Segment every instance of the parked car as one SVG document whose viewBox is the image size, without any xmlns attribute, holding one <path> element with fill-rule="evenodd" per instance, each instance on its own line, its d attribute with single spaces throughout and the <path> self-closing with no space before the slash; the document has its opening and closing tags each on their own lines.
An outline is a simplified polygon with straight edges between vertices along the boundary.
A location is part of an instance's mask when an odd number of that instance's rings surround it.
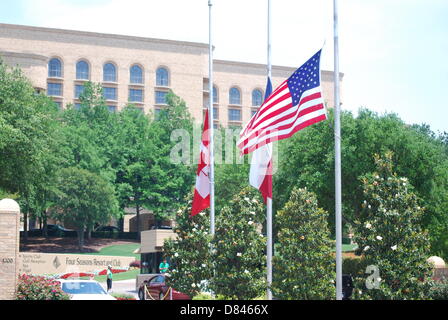
<svg viewBox="0 0 448 320">
<path fill-rule="evenodd" d="M 76 233 L 76 231 L 68 229 L 56 224 L 48 224 L 47 227 L 47 235 L 50 236 L 60 237 L 63 236 L 68 233 Z M 33 230 L 29 230 L 29 235 L 34 236 L 39 236 L 43 235 L 43 229 L 31 229 Z"/>
<path fill-rule="evenodd" d="M 94 230 L 96 231 L 94 232 L 121 232 L 121 231 L 118 227 L 112 226 L 100 226 Z"/>
<path fill-rule="evenodd" d="M 55 281 L 60 282 L 62 290 L 66 293 L 69 294 L 72 300 L 116 300 L 113 296 L 109 295 L 97 281 L 93 280 L 71 280 L 59 279 Z"/>
<path fill-rule="evenodd" d="M 138 291 L 139 300 L 191 300 L 191 297 L 172 288 L 172 292 L 169 292 L 170 287 L 168 287 L 165 280 L 166 276 L 162 274 L 156 275 L 143 282 Z M 147 292 L 145 292 L 145 285 L 147 288 Z"/>
</svg>

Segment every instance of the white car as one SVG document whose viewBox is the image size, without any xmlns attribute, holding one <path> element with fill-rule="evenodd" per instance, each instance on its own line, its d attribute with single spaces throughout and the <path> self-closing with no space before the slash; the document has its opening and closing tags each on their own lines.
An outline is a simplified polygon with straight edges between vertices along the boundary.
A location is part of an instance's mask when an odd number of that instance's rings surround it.
<svg viewBox="0 0 448 320">
<path fill-rule="evenodd" d="M 93 280 L 82 280 L 74 279 L 76 280 L 68 279 L 70 280 L 62 279 L 57 279 L 56 281 L 60 282 L 62 290 L 66 293 L 70 295 L 71 300 L 116 300 L 113 296 L 109 295 L 97 281 Z"/>
</svg>

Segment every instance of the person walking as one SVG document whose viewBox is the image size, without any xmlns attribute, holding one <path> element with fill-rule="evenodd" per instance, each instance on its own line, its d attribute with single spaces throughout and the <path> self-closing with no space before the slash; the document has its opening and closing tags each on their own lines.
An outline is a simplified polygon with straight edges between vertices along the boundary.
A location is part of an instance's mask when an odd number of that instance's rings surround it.
<svg viewBox="0 0 448 320">
<path fill-rule="evenodd" d="M 107 292 L 109 292 L 112 288 L 112 283 L 113 277 L 112 268 L 109 264 L 108 266 L 107 273 Z"/>
<path fill-rule="evenodd" d="M 162 262 L 161 262 L 159 266 L 159 270 L 161 274 L 166 274 L 168 271 L 170 266 L 167 262 L 167 260 L 165 257 Z"/>
</svg>

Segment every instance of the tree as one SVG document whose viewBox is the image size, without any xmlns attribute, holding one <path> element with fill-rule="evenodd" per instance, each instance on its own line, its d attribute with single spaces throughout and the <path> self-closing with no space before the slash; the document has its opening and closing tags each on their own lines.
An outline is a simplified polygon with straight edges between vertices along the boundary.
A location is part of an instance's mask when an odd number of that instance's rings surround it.
<svg viewBox="0 0 448 320">
<path fill-rule="evenodd" d="M 274 277 L 273 286 L 273 295 L 280 299 L 307 300 L 330 299 L 334 297 L 335 285 L 335 266 L 333 252 L 334 246 L 330 238 L 330 232 L 327 224 L 328 212 L 318 207 L 316 195 L 305 189 L 294 188 L 288 201 L 283 209 L 278 212 L 276 216 L 278 231 L 278 238 L 276 254 L 273 260 Z"/>
<path fill-rule="evenodd" d="M 76 226 L 78 236 L 79 250 L 82 251 L 84 243 L 84 233 L 86 229 L 92 229 L 95 223 L 105 223 L 112 217 L 118 215 L 118 202 L 116 201 L 114 188 L 109 182 L 100 176 L 87 170 L 74 167 L 59 170 L 57 182 L 57 191 L 55 195 L 55 201 L 54 216 L 61 220 L 66 221 Z"/>
<path fill-rule="evenodd" d="M 407 178 L 399 177 L 393 170 L 393 156 L 391 152 L 387 152 L 384 157 L 375 156 L 376 172 L 361 177 L 364 199 L 361 213 L 356 221 L 354 241 L 359 245 L 358 254 L 362 254 L 366 264 L 372 266 L 367 272 L 374 272 L 355 279 L 355 296 L 364 299 L 424 299 L 428 297 L 430 287 L 431 267 L 426 261 L 429 256 L 429 248 L 430 244 L 428 234 L 421 227 L 421 221 L 424 217 L 425 211 Z"/>
<path fill-rule="evenodd" d="M 342 143 L 342 185 L 343 221 L 345 229 L 360 215 L 359 203 L 363 201 L 363 189 L 358 177 L 374 171 L 375 167 L 374 158 L 375 153 L 381 154 L 388 150 L 394 151 L 397 174 L 407 177 L 415 189 L 416 194 L 422 199 L 426 209 L 426 213 L 420 224 L 429 230 L 431 241 L 431 251 L 448 259 L 448 242 L 444 231 L 448 226 L 448 216 L 445 211 L 448 206 L 448 155 L 442 144 L 429 133 L 427 128 L 406 125 L 396 114 L 379 115 L 366 109 L 361 109 L 357 117 L 348 112 L 341 113 Z M 297 186 L 303 186 L 316 193 L 320 206 L 329 212 L 329 221 L 330 230 L 334 231 L 334 147 L 333 112 L 329 109 L 329 120 L 315 124 L 299 132 L 291 138 L 279 142 L 279 170 L 274 176 L 275 209 L 281 209 L 287 201 L 292 189 Z"/>
<path fill-rule="evenodd" d="M 169 280 L 173 287 L 193 297 L 202 291 L 203 292 L 208 291 L 208 285 L 213 274 L 213 270 L 210 247 L 211 237 L 209 233 L 209 228 L 210 224 L 208 210 L 204 211 L 193 217 L 190 216 L 193 195 L 191 192 L 186 199 L 187 203 L 183 208 L 179 209 L 176 215 L 176 227 L 174 231 L 177 235 L 177 239 L 173 240 L 166 240 L 163 248 L 165 257 L 170 257 L 171 261 L 171 268 Z"/>
<path fill-rule="evenodd" d="M 19 69 L 10 69 L 0 61 L 0 168 L 0 188 L 7 192 L 17 194 L 24 214 L 24 220 L 25 240 L 27 233 L 28 212 L 38 211 L 45 201 L 37 195 L 37 188 L 44 188 L 51 179 L 47 176 L 49 167 L 54 163 L 51 159 L 57 145 L 57 130 L 59 126 L 57 119 L 58 109 L 55 103 L 49 98 L 41 94 L 37 94 L 29 81 Z"/>
<path fill-rule="evenodd" d="M 212 245 L 214 252 L 213 258 L 215 262 L 215 274 L 211 282 L 212 289 L 215 293 L 231 299 L 253 299 L 263 294 L 266 290 L 265 271 L 266 258 L 265 253 L 266 238 L 263 235 L 260 230 L 265 217 L 262 203 L 259 199 L 260 197 L 253 188 L 247 187 L 234 197 L 234 199 L 218 213 L 216 221 L 216 234 L 212 241 Z"/>
</svg>

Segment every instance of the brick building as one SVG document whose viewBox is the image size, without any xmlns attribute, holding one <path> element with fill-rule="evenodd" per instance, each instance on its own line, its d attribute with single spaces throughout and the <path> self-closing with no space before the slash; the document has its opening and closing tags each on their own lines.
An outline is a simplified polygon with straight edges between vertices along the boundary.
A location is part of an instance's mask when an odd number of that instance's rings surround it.
<svg viewBox="0 0 448 320">
<path fill-rule="evenodd" d="M 105 98 L 111 111 L 119 111 L 130 102 L 147 113 L 151 112 L 155 113 L 166 106 L 165 95 L 170 89 L 185 100 L 191 114 L 198 121 L 202 121 L 202 109 L 208 105 L 208 44 L 88 32 L 55 29 L 5 24 L 0 24 L 0 56 L 8 65 L 19 65 L 31 81 L 37 90 L 47 92 L 62 109 L 69 104 L 78 105 L 84 82 L 89 81 L 102 84 Z M 248 121 L 263 99 L 266 82 L 266 65 L 250 63 L 214 60 L 214 97 L 215 123 L 225 127 L 230 125 L 241 126 Z M 322 70 L 321 81 L 327 106 L 333 108 L 333 72 Z M 288 77 L 298 66 L 291 67 L 273 66 L 273 84 L 274 88 Z"/>
</svg>

